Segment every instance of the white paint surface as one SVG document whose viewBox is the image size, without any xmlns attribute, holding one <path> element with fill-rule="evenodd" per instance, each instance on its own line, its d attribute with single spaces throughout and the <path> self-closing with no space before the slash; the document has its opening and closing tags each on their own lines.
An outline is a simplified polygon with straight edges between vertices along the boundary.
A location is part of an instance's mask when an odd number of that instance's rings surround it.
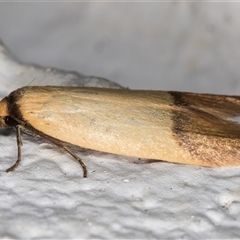
<svg viewBox="0 0 240 240">
<path fill-rule="evenodd" d="M 14 130 L 0 135 L 1 162 L 0 169 L 0 238 L 32 238 L 103 238 L 107 239 L 118 238 L 144 239 L 178 238 L 196 239 L 205 238 L 240 238 L 240 167 L 213 169 L 159 162 L 148 162 L 100 153 L 81 153 L 76 147 L 75 152 L 83 158 L 88 167 L 89 177 L 83 180 L 81 168 L 69 155 L 48 143 L 23 135 L 22 162 L 15 172 L 5 173 L 5 169 L 15 162 L 17 153 Z M 239 4 L 217 3 L 130 3 L 126 4 L 98 3 L 0 3 L 0 36 L 15 54 L 24 61 L 69 70 L 77 70 L 85 74 L 105 77 L 131 88 L 180 90 L 232 94 L 239 94 L 239 79 L 240 73 L 239 62 Z M 0 95 L 4 96 L 14 89 L 27 84 L 35 77 L 34 85 L 67 84 L 96 84 L 90 78 L 75 74 L 25 66 L 11 61 L 1 47 L 0 64 Z"/>
</svg>

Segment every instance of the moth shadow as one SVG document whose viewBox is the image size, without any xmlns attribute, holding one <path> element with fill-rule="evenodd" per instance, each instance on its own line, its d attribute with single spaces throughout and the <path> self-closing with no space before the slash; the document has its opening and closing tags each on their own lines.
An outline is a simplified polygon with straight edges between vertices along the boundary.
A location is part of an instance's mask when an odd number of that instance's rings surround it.
<svg viewBox="0 0 240 240">
<path fill-rule="evenodd" d="M 1 129 L 0 130 L 0 135 L 5 136 L 16 135 L 16 131 L 12 128 L 3 128 Z"/>
</svg>

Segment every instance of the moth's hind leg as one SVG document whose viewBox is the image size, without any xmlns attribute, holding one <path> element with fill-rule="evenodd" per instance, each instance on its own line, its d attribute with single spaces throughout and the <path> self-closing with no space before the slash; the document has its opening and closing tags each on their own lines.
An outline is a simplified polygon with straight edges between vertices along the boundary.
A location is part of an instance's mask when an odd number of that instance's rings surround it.
<svg viewBox="0 0 240 240">
<path fill-rule="evenodd" d="M 6 170 L 6 172 L 13 171 L 19 164 L 21 160 L 21 148 L 22 144 L 21 133 L 21 128 L 23 128 L 19 125 L 18 125 L 15 127 L 16 129 L 17 145 L 18 149 L 18 155 L 17 160 L 11 167 Z"/>
<path fill-rule="evenodd" d="M 55 144 L 60 147 L 61 147 L 66 151 L 74 158 L 79 162 L 83 170 L 83 177 L 86 178 L 87 176 L 87 168 L 83 161 L 82 161 L 80 157 L 79 157 L 74 153 L 67 147 L 63 144 L 62 144 L 55 140 L 44 135 L 44 137 L 39 135 L 36 133 L 32 131 L 25 128 L 25 127 L 21 125 L 17 125 L 13 127 L 16 129 L 17 144 L 18 150 L 18 154 L 17 161 L 11 167 L 6 170 L 6 172 L 13 171 L 19 164 L 21 160 L 21 149 L 22 143 L 21 134 L 21 130 L 25 133 L 35 137 L 42 138 L 44 138 Z"/>
<path fill-rule="evenodd" d="M 80 157 L 79 157 L 74 153 L 67 147 L 64 145 L 59 145 L 66 150 L 69 154 L 79 162 L 83 170 L 83 177 L 86 178 L 87 176 L 87 168 L 83 161 L 82 161 Z"/>
</svg>

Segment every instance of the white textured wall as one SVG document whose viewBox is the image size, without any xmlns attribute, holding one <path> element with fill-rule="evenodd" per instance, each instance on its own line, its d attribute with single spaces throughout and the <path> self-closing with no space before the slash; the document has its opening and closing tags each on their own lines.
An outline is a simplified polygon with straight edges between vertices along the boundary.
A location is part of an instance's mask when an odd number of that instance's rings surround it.
<svg viewBox="0 0 240 240">
<path fill-rule="evenodd" d="M 169 3 L 66 3 L 0 3 L 0 37 L 14 52 L 18 58 L 26 62 L 32 62 L 47 66 L 79 71 L 87 75 L 95 75 L 105 77 L 132 88 L 155 89 L 170 89 L 186 91 L 229 93 L 238 94 L 240 70 L 239 66 L 240 58 L 240 33 L 239 29 L 240 13 L 240 3 L 179 3 L 175 2 Z"/>
<path fill-rule="evenodd" d="M 81 169 L 70 157 L 49 144 L 24 136 L 23 161 L 15 172 L 6 174 L 4 170 L 15 161 L 16 153 L 16 144 L 14 134 L 0 137 L 1 162 L 0 167 L 0 238 L 161 238 L 186 238 L 190 239 L 211 238 L 240 238 L 240 194 L 239 189 L 240 177 L 240 168 L 212 169 L 158 162 L 145 164 L 135 164 L 134 160 L 102 154 L 82 156 L 89 168 L 89 179 L 81 179 Z M 175 90 L 233 94 L 239 94 L 240 86 L 240 27 L 240 3 L 70 3 L 0 3 L 0 37 L 19 60 L 28 63 L 34 63 L 48 67 L 55 67 L 66 70 L 74 70 L 84 74 L 104 77 L 130 88 Z M 16 83 L 7 82 L 6 68 L 0 65 L 1 85 L 0 93 L 28 83 L 35 77 L 33 73 L 24 72 L 26 78 L 16 78 Z M 10 66 L 8 73 L 17 75 Z M 37 78 L 36 83 L 41 79 L 36 72 Z"/>
</svg>

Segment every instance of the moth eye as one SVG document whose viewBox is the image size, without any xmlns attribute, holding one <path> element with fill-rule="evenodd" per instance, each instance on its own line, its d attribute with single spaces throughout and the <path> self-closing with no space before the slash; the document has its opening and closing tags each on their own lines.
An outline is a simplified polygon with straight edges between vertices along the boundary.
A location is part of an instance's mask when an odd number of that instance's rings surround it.
<svg viewBox="0 0 240 240">
<path fill-rule="evenodd" d="M 12 118 L 13 117 L 7 116 L 5 117 L 4 118 L 5 124 L 8 126 L 13 127 L 19 124 Z"/>
</svg>

